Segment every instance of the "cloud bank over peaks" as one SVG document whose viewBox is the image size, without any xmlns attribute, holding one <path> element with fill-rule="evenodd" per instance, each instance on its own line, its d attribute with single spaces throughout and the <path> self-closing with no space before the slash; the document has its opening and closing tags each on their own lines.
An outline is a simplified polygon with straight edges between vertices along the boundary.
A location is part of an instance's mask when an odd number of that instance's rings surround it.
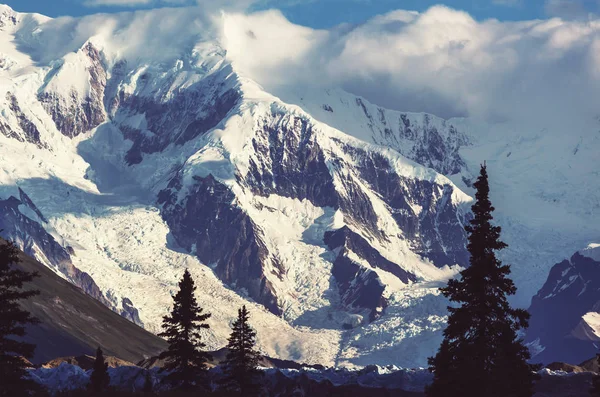
<svg viewBox="0 0 600 397">
<path fill-rule="evenodd" d="M 131 65 L 146 63 L 175 64 L 178 59 L 191 59 L 192 67 L 197 47 L 214 46 L 214 53 L 225 54 L 239 74 L 254 80 L 271 93 L 293 103 L 304 89 L 341 87 L 384 107 L 404 111 L 427 112 L 448 118 L 466 116 L 494 121 L 511 120 L 543 120 L 555 123 L 571 123 L 574 118 L 593 120 L 600 112 L 600 19 L 564 20 L 557 18 L 524 22 L 477 21 L 467 13 L 442 6 L 436 6 L 422 13 L 399 10 L 375 17 L 359 25 L 341 25 L 328 30 L 317 30 L 293 24 L 280 11 L 272 10 L 251 13 L 215 10 L 208 11 L 203 7 L 177 8 L 94 15 L 80 18 L 59 18 L 28 24 L 17 38 L 37 63 L 46 64 L 80 48 L 90 39 L 103 49 L 109 63 L 124 59 Z"/>
<path fill-rule="evenodd" d="M 238 72 L 254 79 L 274 94 L 286 99 L 286 94 L 309 83 L 321 87 L 340 86 L 377 104 L 397 110 L 430 112 L 445 117 L 468 116 L 491 120 L 552 118 L 554 123 L 565 121 L 566 115 L 577 115 L 591 119 L 600 112 L 600 33 L 600 20 L 570 21 L 558 19 L 519 22 L 477 21 L 467 13 L 442 6 L 436 6 L 423 13 L 396 11 L 376 17 L 359 26 L 342 26 L 329 30 L 315 30 L 291 24 L 278 10 L 249 14 L 226 14 L 223 18 L 223 43 Z"/>
</svg>

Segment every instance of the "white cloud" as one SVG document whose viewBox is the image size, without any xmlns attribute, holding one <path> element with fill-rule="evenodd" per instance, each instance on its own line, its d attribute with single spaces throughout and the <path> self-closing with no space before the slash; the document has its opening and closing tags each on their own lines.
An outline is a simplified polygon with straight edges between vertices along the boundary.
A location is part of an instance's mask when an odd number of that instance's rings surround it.
<svg viewBox="0 0 600 397">
<path fill-rule="evenodd" d="M 421 14 L 398 11 L 377 17 L 358 27 L 341 27 L 327 31 L 318 31 L 293 25 L 277 12 L 230 16 L 225 19 L 225 46 L 237 69 L 252 77 L 269 90 L 282 97 L 295 86 L 314 84 L 320 86 L 339 85 L 376 103 L 390 108 L 407 111 L 428 111 L 445 117 L 458 116 L 472 116 L 495 120 L 511 118 L 564 118 L 565 114 L 591 117 L 600 113 L 600 58 L 597 50 L 600 45 L 600 21 L 595 20 L 582 22 L 557 20 L 514 22 L 505 23 L 493 20 L 478 22 L 468 14 L 438 5 Z M 251 29 L 255 35 L 247 34 Z"/>
</svg>

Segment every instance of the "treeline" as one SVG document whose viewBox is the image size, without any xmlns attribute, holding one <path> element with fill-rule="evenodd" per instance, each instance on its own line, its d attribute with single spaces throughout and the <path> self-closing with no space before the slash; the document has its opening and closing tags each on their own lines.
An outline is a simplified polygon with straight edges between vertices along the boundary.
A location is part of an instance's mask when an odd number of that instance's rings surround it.
<svg viewBox="0 0 600 397">
<path fill-rule="evenodd" d="M 424 393 L 429 397 L 533 397 L 538 366 L 529 363 L 530 354 L 519 333 L 528 327 L 529 314 L 524 310 L 511 307 L 507 297 L 516 293 L 516 288 L 510 277 L 510 266 L 504 265 L 496 256 L 496 252 L 507 247 L 500 239 L 501 228 L 492 224 L 494 208 L 490 200 L 487 167 L 483 165 L 476 183 L 476 199 L 472 209 L 473 217 L 465 228 L 468 235 L 468 250 L 470 254 L 470 267 L 462 271 L 459 277 L 450 281 L 441 291 L 450 301 L 448 322 L 441 345 L 436 355 L 428 360 L 434 380 Z M 207 321 L 211 315 L 198 305 L 195 296 L 196 287 L 190 273 L 186 270 L 179 284 L 172 312 L 163 318 L 163 331 L 160 335 L 168 341 L 168 349 L 158 357 L 166 363 L 161 370 L 165 375 L 159 388 L 172 390 L 163 395 L 170 396 L 203 395 L 235 395 L 250 396 L 261 395 L 265 391 L 262 373 L 258 367 L 260 356 L 255 349 L 256 334 L 249 324 L 249 314 L 245 306 L 240 309 L 229 338 L 227 359 L 222 365 L 223 375 L 215 385 L 208 375 L 207 363 L 211 358 L 199 332 L 210 328 Z M 12 340 L 9 336 L 23 336 L 26 324 L 36 321 L 28 313 L 19 308 L 18 301 L 33 296 L 35 292 L 22 290 L 23 284 L 32 280 L 35 275 L 17 270 L 10 266 L 18 261 L 18 249 L 11 243 L 0 247 L 0 396 L 18 396 L 43 392 L 38 385 L 27 378 L 26 363 L 19 357 L 30 357 L 34 346 Z M 110 390 L 110 381 L 102 353 L 99 347 L 88 391 L 98 395 L 127 396 Z M 142 394 L 152 395 L 157 387 L 148 378 Z M 596 377 L 590 394 L 600 396 L 600 378 Z M 63 396 L 91 395 L 75 391 Z"/>
<path fill-rule="evenodd" d="M 156 389 L 170 391 L 160 394 L 165 396 L 194 395 L 233 395 L 254 396 L 261 394 L 263 373 L 258 367 L 261 356 L 255 348 L 256 333 L 249 324 L 249 313 L 245 306 L 238 310 L 238 317 L 232 325 L 232 330 L 227 347 L 228 351 L 225 362 L 220 364 L 223 374 L 215 387 L 209 376 L 207 364 L 212 358 L 205 348 L 200 331 L 211 328 L 207 322 L 211 315 L 200 307 L 195 297 L 196 286 L 187 268 L 180 282 L 171 313 L 163 318 L 163 332 L 158 335 L 167 339 L 168 349 L 158 356 L 166 364 L 159 370 L 165 374 L 158 385 L 152 382 L 150 371 L 146 371 L 146 381 L 141 393 L 152 396 Z M 25 326 L 39 322 L 19 306 L 18 301 L 37 295 L 39 291 L 23 291 L 24 284 L 29 282 L 39 275 L 17 269 L 14 265 L 19 262 L 19 250 L 12 242 L 0 246 L 0 397 L 7 397 L 47 395 L 47 391 L 28 377 L 28 362 L 24 359 L 33 357 L 35 346 L 13 339 L 25 335 Z M 102 350 L 99 346 L 87 389 L 62 392 L 59 396 L 99 395 L 132 395 L 125 393 L 119 393 L 110 386 L 110 378 Z"/>
<path fill-rule="evenodd" d="M 202 341 L 201 330 L 208 330 L 210 326 L 207 321 L 211 316 L 198 303 L 195 296 L 196 286 L 187 268 L 179 284 L 179 292 L 175 295 L 172 312 L 163 318 L 163 332 L 158 335 L 164 337 L 168 343 L 168 349 L 159 355 L 159 360 L 163 360 L 165 364 L 159 370 L 165 374 L 158 385 L 153 384 L 150 371 L 146 371 L 145 383 L 141 392 L 147 395 L 152 395 L 156 389 L 171 390 L 165 395 L 185 395 L 190 394 L 215 395 L 228 395 L 257 396 L 261 394 L 263 373 L 258 367 L 261 356 L 255 348 L 256 332 L 249 326 L 249 313 L 245 306 L 238 310 L 238 316 L 233 324 L 227 347 L 228 351 L 225 362 L 221 363 L 223 374 L 215 385 L 208 372 L 207 364 L 213 357 L 205 350 L 206 344 Z M 111 391 L 108 367 L 104 360 L 102 350 L 98 348 L 93 370 L 90 378 L 89 391 L 98 394 Z"/>
</svg>

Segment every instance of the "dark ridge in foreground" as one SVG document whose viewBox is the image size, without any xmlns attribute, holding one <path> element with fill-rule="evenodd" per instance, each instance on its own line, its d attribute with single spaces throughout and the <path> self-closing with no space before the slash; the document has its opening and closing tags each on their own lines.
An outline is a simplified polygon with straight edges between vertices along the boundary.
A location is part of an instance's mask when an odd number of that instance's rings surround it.
<svg viewBox="0 0 600 397">
<path fill-rule="evenodd" d="M 40 294 L 22 303 L 22 307 L 30 312 L 41 321 L 40 324 L 29 326 L 24 340 L 37 346 L 32 362 L 38 364 L 60 357 L 71 356 L 92 355 L 99 345 L 109 354 L 133 363 L 156 355 L 166 348 L 166 344 L 163 340 L 115 313 L 98 301 L 84 293 L 82 290 L 61 278 L 45 266 L 23 253 L 18 268 L 30 272 L 38 272 L 40 276 L 35 279 L 27 288 L 40 290 Z"/>
</svg>

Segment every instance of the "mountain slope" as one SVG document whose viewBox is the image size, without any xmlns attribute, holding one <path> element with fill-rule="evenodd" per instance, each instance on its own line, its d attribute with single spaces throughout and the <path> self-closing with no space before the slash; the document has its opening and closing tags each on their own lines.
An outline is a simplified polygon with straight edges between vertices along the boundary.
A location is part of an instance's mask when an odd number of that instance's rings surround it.
<svg viewBox="0 0 600 397">
<path fill-rule="evenodd" d="M 100 302 L 86 294 L 76 286 L 60 277 L 45 266 L 28 256 L 23 254 L 17 268 L 30 272 L 38 272 L 39 276 L 25 288 L 39 290 L 40 294 L 22 303 L 22 307 L 30 312 L 40 320 L 39 324 L 27 326 L 27 335 L 22 339 L 36 345 L 35 355 L 32 360 L 35 365 L 57 357 L 87 354 L 92 354 L 99 345 L 109 354 L 133 362 L 156 355 L 166 348 L 166 342 L 115 313 Z"/>
</svg>

